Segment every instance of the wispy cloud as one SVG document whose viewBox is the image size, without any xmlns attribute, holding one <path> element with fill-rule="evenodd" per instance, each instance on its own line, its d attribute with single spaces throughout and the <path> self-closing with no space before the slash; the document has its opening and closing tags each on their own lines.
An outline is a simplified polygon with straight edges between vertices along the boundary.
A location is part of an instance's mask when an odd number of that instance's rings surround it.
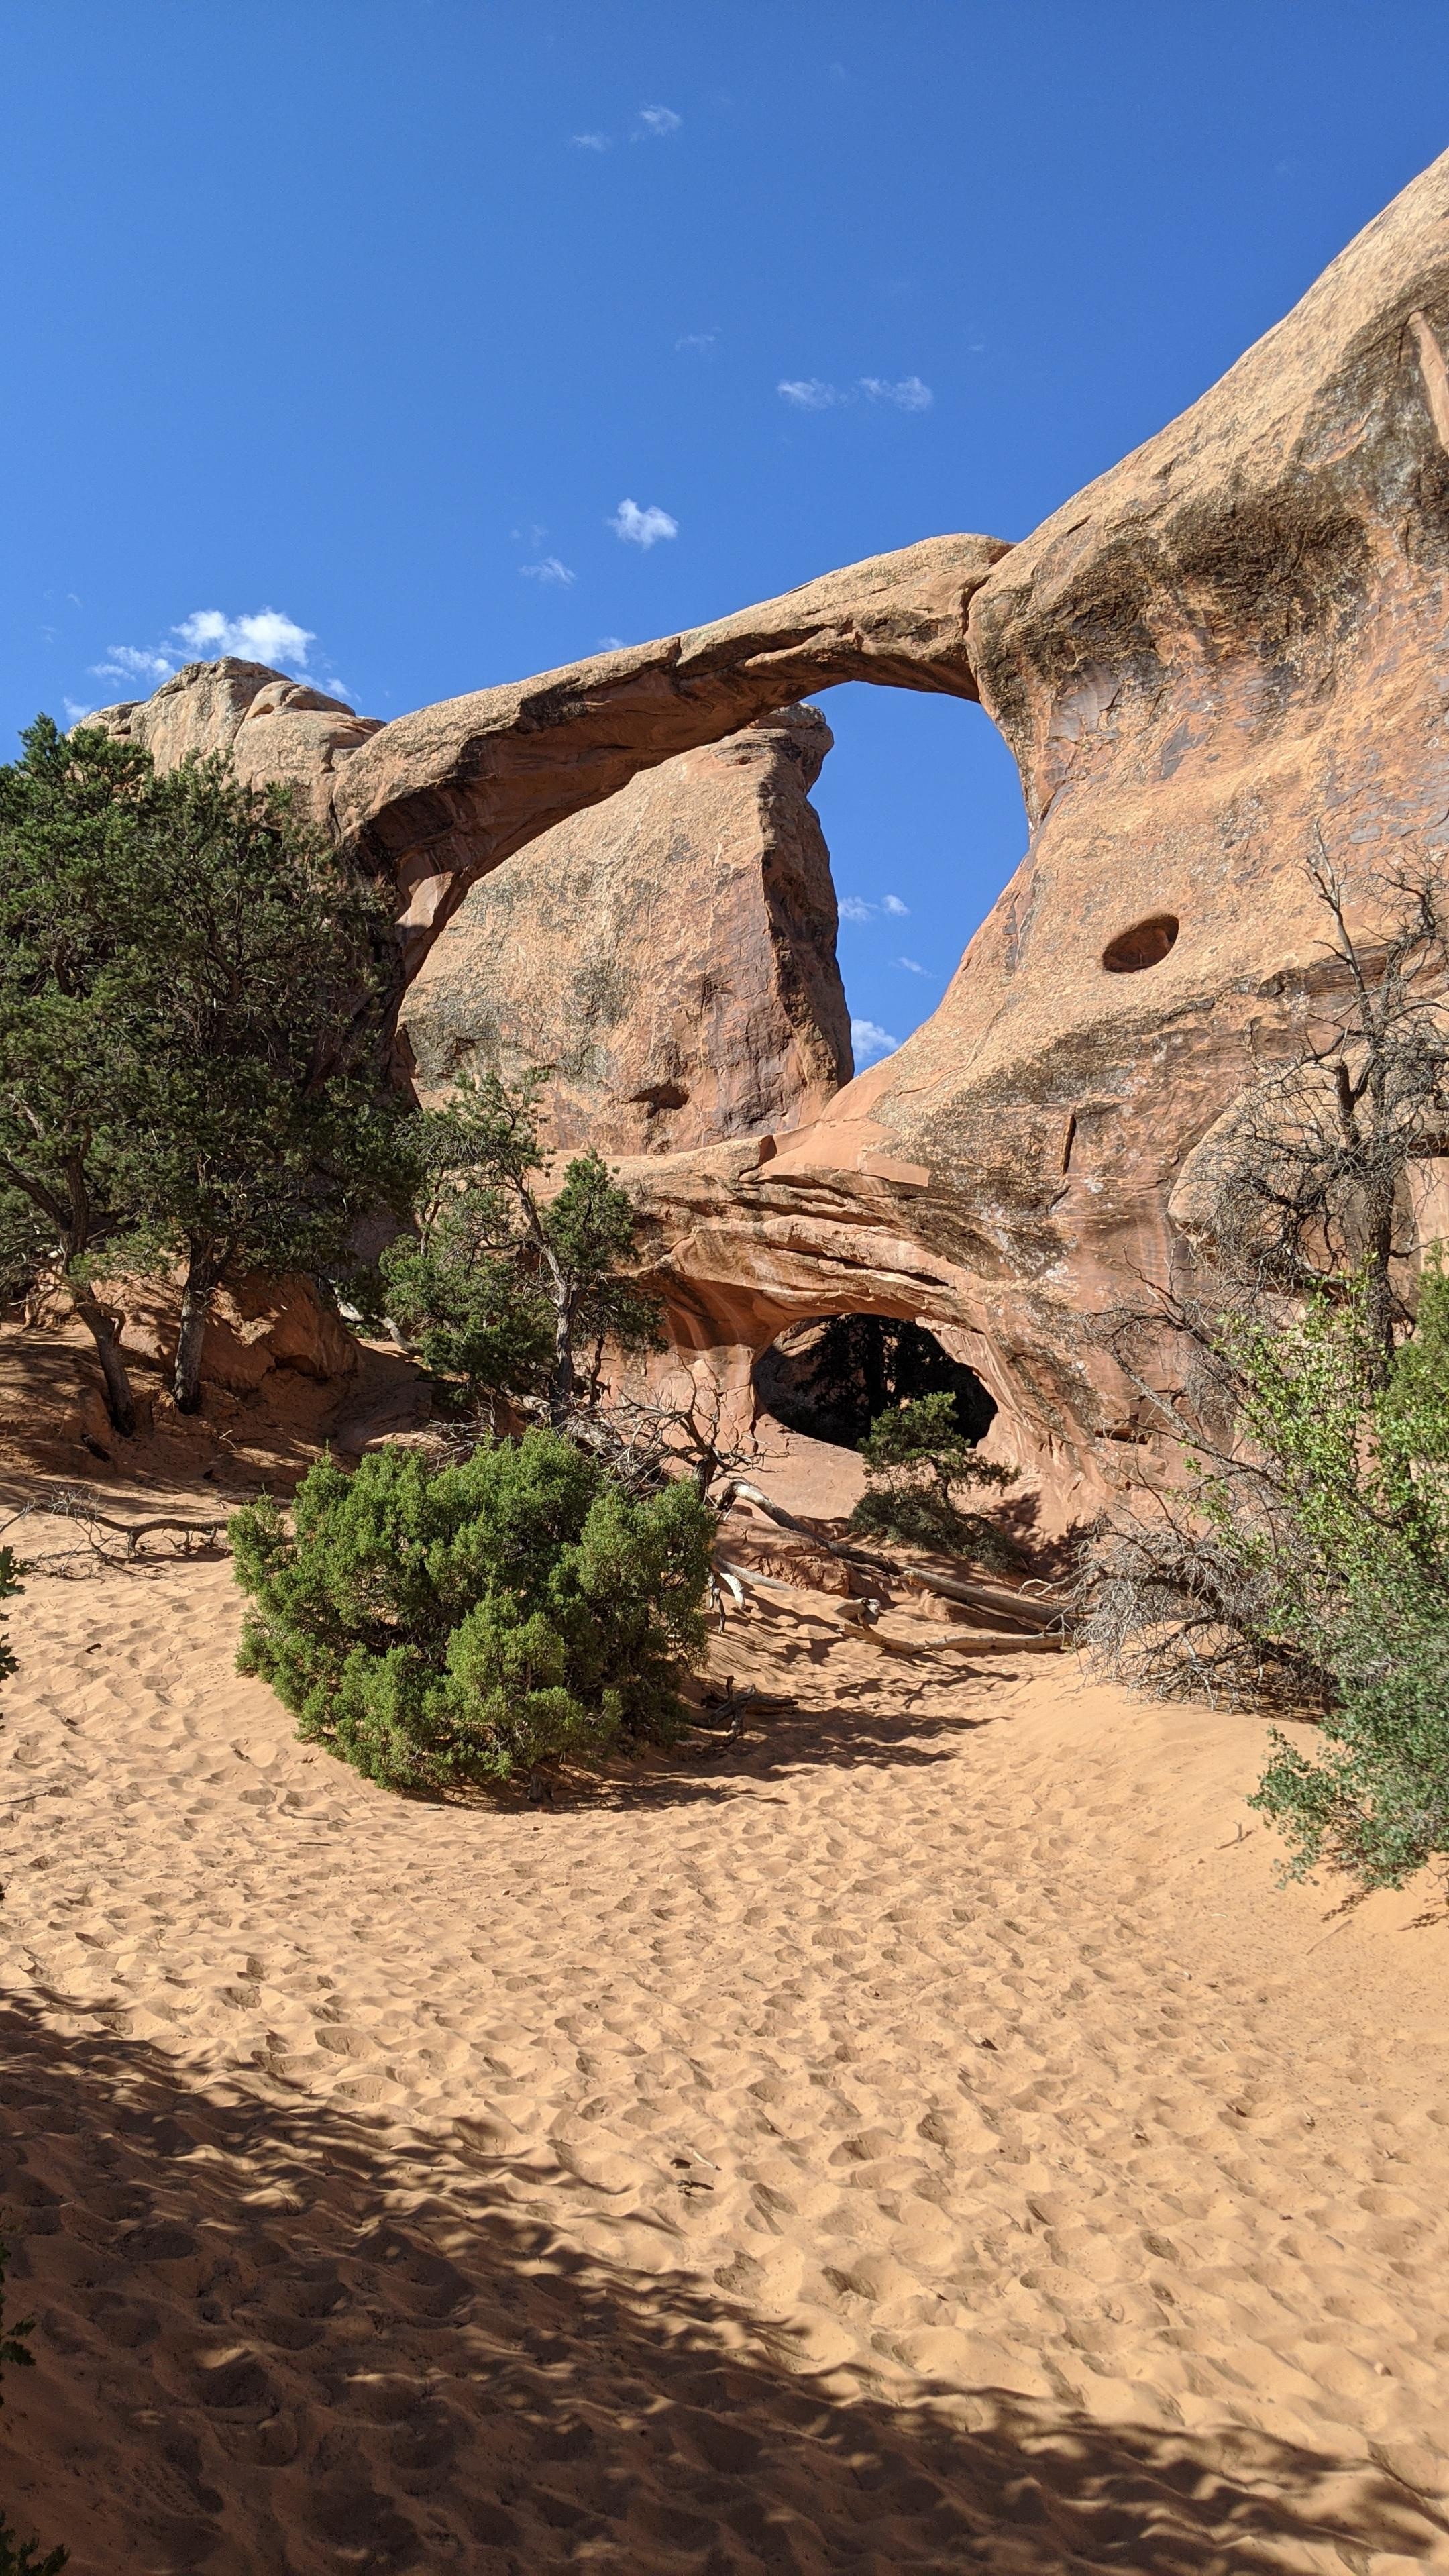
<svg viewBox="0 0 1449 2576">
<path fill-rule="evenodd" d="M 178 658 L 175 654 L 158 652 L 121 645 L 107 647 L 108 660 L 91 667 L 94 676 L 117 680 L 142 679 L 157 681 L 170 677 L 177 666 Z"/>
<path fill-rule="evenodd" d="M 916 375 L 895 382 L 875 377 L 862 377 L 851 387 L 843 389 L 818 378 L 780 380 L 776 392 L 797 408 L 819 411 L 850 406 L 862 397 L 872 402 L 884 403 L 906 412 L 921 412 L 930 408 L 934 399 L 931 389 Z"/>
<path fill-rule="evenodd" d="M 610 634 L 598 637 L 596 649 L 600 651 L 612 651 L 626 649 L 626 639 Z"/>
<path fill-rule="evenodd" d="M 857 895 L 847 895 L 839 899 L 838 910 L 841 918 L 854 924 L 864 924 L 874 919 L 879 911 L 896 918 L 909 917 L 909 908 L 895 893 L 889 893 L 873 901 Z"/>
<path fill-rule="evenodd" d="M 542 583 L 570 587 L 576 579 L 575 573 L 556 556 L 551 555 L 538 562 L 519 566 L 521 576 L 537 579 Z"/>
<path fill-rule="evenodd" d="M 900 1042 L 876 1023 L 866 1018 L 852 1018 L 850 1026 L 853 1051 L 857 1064 L 880 1058 L 895 1051 Z"/>
<path fill-rule="evenodd" d="M 680 115 L 666 106 L 656 104 L 642 107 L 638 113 L 638 126 L 641 130 L 635 139 L 667 136 L 679 130 L 683 121 Z"/>
<path fill-rule="evenodd" d="M 67 695 L 63 699 L 64 710 L 71 724 L 78 724 L 95 711 L 92 705 L 75 701 Z"/>
<path fill-rule="evenodd" d="M 812 410 L 823 410 L 840 404 L 849 398 L 839 393 L 835 387 L 816 378 L 779 381 L 776 392 L 795 407 Z"/>
<path fill-rule="evenodd" d="M 678 524 L 672 515 L 657 505 L 649 505 L 642 509 L 631 498 L 624 498 L 608 523 L 621 540 L 635 544 L 647 550 L 660 540 L 672 540 L 678 535 Z"/>
<path fill-rule="evenodd" d="M 612 147 L 612 137 L 602 132 L 587 132 L 573 134 L 570 139 L 572 147 L 599 153 L 607 152 Z"/>
<path fill-rule="evenodd" d="M 920 412 L 931 408 L 934 398 L 932 391 L 919 376 L 914 375 L 895 382 L 872 377 L 859 379 L 860 389 L 873 401 L 884 402 L 906 412 Z"/>
<path fill-rule="evenodd" d="M 718 336 L 717 332 L 686 334 L 676 340 L 674 344 L 675 350 L 703 353 L 715 347 Z"/>
<path fill-rule="evenodd" d="M 924 965 L 909 957 L 903 955 L 895 961 L 897 966 L 918 976 L 927 976 L 929 971 Z"/>
</svg>

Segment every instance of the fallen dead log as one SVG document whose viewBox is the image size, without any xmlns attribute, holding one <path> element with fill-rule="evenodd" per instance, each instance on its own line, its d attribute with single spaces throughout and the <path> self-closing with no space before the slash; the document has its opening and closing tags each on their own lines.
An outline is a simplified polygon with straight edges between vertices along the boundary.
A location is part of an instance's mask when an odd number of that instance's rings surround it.
<svg viewBox="0 0 1449 2576">
<path fill-rule="evenodd" d="M 164 1532 L 179 1542 L 179 1554 L 191 1554 L 193 1541 L 206 1548 L 220 1549 L 230 1514 L 225 1512 L 209 1520 L 197 1520 L 178 1515 L 155 1515 L 139 1521 L 121 1518 L 101 1511 L 88 1494 L 61 1487 L 50 1495 L 44 1507 L 49 1516 L 76 1522 L 93 1553 L 110 1563 L 134 1562 L 145 1538 Z M 114 1532 L 125 1540 L 124 1550 L 109 1549 L 94 1533 L 99 1530 Z"/>
<path fill-rule="evenodd" d="M 1024 1628 L 1056 1632 L 1064 1626 L 1065 1611 L 1057 1606 L 1007 1588 L 970 1579 L 943 1576 L 921 1565 L 893 1565 L 860 1550 L 830 1539 L 811 1529 L 768 1498 L 755 1484 L 736 1479 L 731 1494 L 758 1507 L 771 1521 L 858 1570 L 878 1575 L 888 1583 L 908 1583 L 970 1607 L 1017 1619 Z"/>
<path fill-rule="evenodd" d="M 806 1525 L 767 1497 L 752 1483 L 736 1480 L 719 1498 L 721 1509 L 727 1509 L 729 1501 L 737 1497 L 754 1505 L 779 1526 L 855 1569 L 874 1574 L 888 1584 L 900 1580 L 900 1569 L 865 1551 L 833 1540 Z"/>
<path fill-rule="evenodd" d="M 716 1558 L 714 1568 L 716 1576 L 738 1594 L 740 1586 L 782 1595 L 805 1615 L 817 1617 L 831 1624 L 867 1627 L 875 1605 L 865 1600 L 817 1594 L 804 1587 Z M 829 1608 L 816 1606 L 828 1600 Z"/>
<path fill-rule="evenodd" d="M 1035 1630 L 1059 1632 L 1065 1624 L 1066 1612 L 1063 1606 L 972 1579 L 944 1576 L 929 1568 L 909 1564 L 898 1569 L 900 1579 L 952 1601 L 1017 1620 Z"/>
</svg>

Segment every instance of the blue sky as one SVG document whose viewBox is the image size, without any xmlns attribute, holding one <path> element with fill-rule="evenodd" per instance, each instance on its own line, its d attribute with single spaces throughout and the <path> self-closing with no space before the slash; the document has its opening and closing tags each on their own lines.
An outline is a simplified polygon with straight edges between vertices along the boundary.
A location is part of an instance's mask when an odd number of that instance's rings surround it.
<svg viewBox="0 0 1449 2576">
<path fill-rule="evenodd" d="M 169 663 L 230 648 L 289 663 L 379 716 L 722 614 L 839 564 L 949 528 L 1017 536 L 1190 401 L 1296 298 L 1352 233 L 1449 141 L 1449 9 L 1393 0 L 571 0 L 249 0 L 245 10 L 151 0 L 9 0 L 0 15 L 4 312 L 3 757 L 30 716 L 145 693 Z M 977 709 L 856 687 L 824 700 L 838 739 L 817 796 L 835 857 L 847 991 L 858 1019 L 899 1040 L 926 1014 L 1025 844 L 1013 765 Z"/>
</svg>

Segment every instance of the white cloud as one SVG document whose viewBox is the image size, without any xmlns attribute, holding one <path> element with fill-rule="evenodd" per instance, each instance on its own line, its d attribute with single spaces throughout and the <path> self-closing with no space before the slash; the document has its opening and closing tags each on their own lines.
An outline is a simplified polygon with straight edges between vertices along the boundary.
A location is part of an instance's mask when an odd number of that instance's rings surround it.
<svg viewBox="0 0 1449 2576">
<path fill-rule="evenodd" d="M 268 608 L 232 619 L 219 610 L 195 611 L 172 630 L 197 651 L 209 657 L 232 656 L 306 669 L 307 649 L 316 636 L 284 613 Z"/>
<path fill-rule="evenodd" d="M 797 407 L 814 410 L 821 410 L 838 405 L 849 398 L 840 394 L 835 387 L 817 378 L 796 380 L 781 380 L 777 386 L 778 394 Z"/>
<path fill-rule="evenodd" d="M 706 352 L 716 344 L 718 336 L 717 332 L 686 334 L 674 342 L 675 351 Z"/>
<path fill-rule="evenodd" d="M 874 917 L 876 906 L 857 896 L 850 895 L 840 898 L 838 908 L 840 919 L 856 924 L 865 924 Z"/>
<path fill-rule="evenodd" d="M 899 897 L 892 893 L 888 893 L 882 899 L 882 908 L 886 913 L 895 917 L 909 917 L 909 908 Z"/>
<path fill-rule="evenodd" d="M 642 509 L 631 499 L 625 497 L 608 523 L 621 540 L 637 544 L 646 550 L 662 539 L 674 539 L 678 533 L 678 523 L 669 513 L 656 505 L 650 505 Z"/>
<path fill-rule="evenodd" d="M 95 711 L 92 705 L 77 702 L 66 695 L 63 699 L 64 710 L 71 724 L 78 724 Z"/>
<path fill-rule="evenodd" d="M 872 1058 L 879 1058 L 894 1052 L 900 1042 L 871 1020 L 853 1018 L 851 1022 L 851 1037 L 853 1051 L 858 1064 Z"/>
<path fill-rule="evenodd" d="M 638 121 L 646 135 L 658 137 L 666 136 L 680 129 L 683 120 L 679 114 L 663 105 L 644 106 L 639 110 Z"/>
<path fill-rule="evenodd" d="M 861 389 L 871 400 L 885 402 L 907 412 L 921 412 L 931 407 L 934 399 L 932 391 L 918 376 L 913 375 L 895 382 L 869 377 L 858 379 Z"/>
<path fill-rule="evenodd" d="M 536 563 L 519 566 L 520 574 L 547 584 L 571 586 L 576 578 L 576 574 L 557 557 L 551 555 Z"/>
<path fill-rule="evenodd" d="M 917 961 L 905 956 L 901 956 L 895 961 L 897 966 L 919 976 L 927 976 L 929 971 Z"/>
<path fill-rule="evenodd" d="M 627 649 L 625 639 L 611 634 L 602 636 L 597 641 L 597 651 L 613 651 Z"/>
<path fill-rule="evenodd" d="M 575 133 L 571 138 L 572 147 L 600 153 L 611 148 L 613 138 L 601 132 Z"/>
<path fill-rule="evenodd" d="M 109 660 L 91 668 L 94 675 L 118 680 L 139 679 L 158 681 L 170 677 L 176 666 L 176 655 L 169 653 L 143 650 L 123 645 L 107 647 Z"/>
</svg>

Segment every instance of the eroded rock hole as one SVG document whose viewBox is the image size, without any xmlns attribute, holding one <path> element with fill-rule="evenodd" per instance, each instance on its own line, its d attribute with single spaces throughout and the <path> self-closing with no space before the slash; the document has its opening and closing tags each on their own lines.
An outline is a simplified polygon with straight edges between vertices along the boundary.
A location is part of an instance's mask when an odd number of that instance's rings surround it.
<svg viewBox="0 0 1449 2576">
<path fill-rule="evenodd" d="M 1103 951 L 1101 961 L 1104 971 L 1115 974 L 1140 972 L 1162 962 L 1176 942 L 1180 925 L 1176 916 L 1164 913 L 1143 920 L 1117 936 Z"/>
<path fill-rule="evenodd" d="M 972 1369 L 952 1359 L 932 1332 L 921 1324 L 866 1313 L 807 1320 L 786 1328 L 755 1365 L 754 1382 L 759 1406 L 787 1427 L 840 1447 L 858 1448 L 875 1417 L 898 1403 L 931 1393 L 948 1392 L 954 1397 L 957 1423 L 965 1436 L 978 1442 L 990 1426 L 998 1407 Z"/>
</svg>

